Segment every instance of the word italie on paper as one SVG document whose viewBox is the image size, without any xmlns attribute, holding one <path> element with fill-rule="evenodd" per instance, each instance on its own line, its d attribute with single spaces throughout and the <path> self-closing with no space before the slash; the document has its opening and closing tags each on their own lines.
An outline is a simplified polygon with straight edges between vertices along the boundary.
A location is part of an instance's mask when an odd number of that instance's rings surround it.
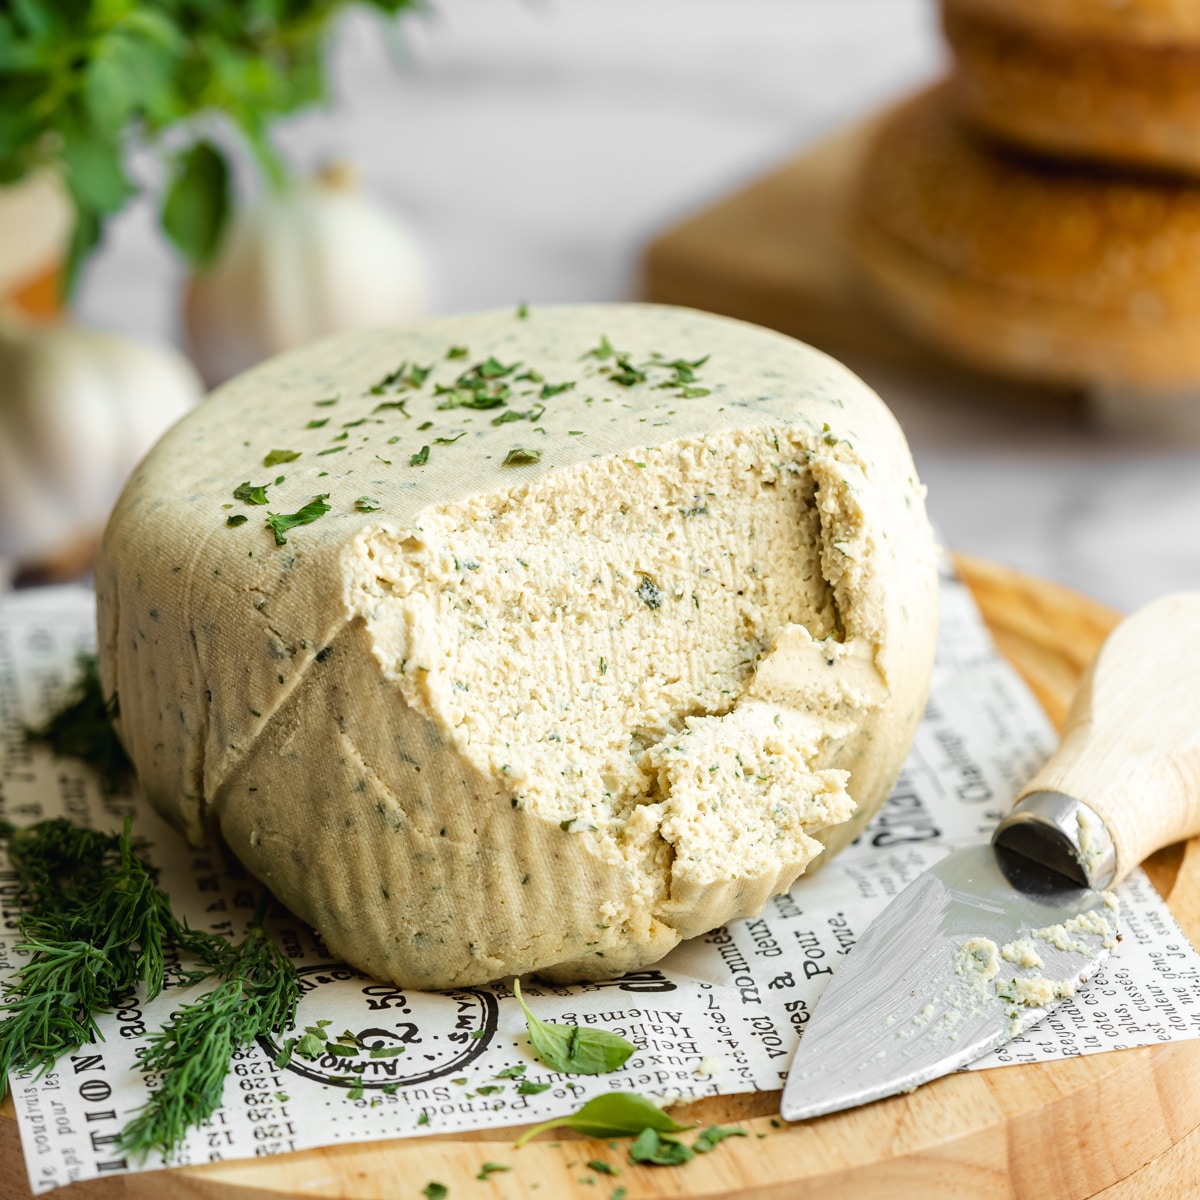
<svg viewBox="0 0 1200 1200">
<path fill-rule="evenodd" d="M 597 984 L 550 986 L 531 979 L 522 992 L 542 1020 L 606 1029 L 631 1041 L 638 1049 L 618 1071 L 601 1076 L 568 1076 L 545 1068 L 529 1054 L 525 1020 L 508 983 L 429 994 L 375 981 L 330 958 L 317 935 L 280 908 L 272 912 L 267 927 L 300 973 L 301 998 L 294 1029 L 260 1039 L 232 1061 L 220 1110 L 189 1135 L 174 1162 L 195 1163 L 278 1153 L 319 1145 L 540 1121 L 567 1114 L 591 1097 L 622 1088 L 664 1101 L 778 1088 L 821 991 L 874 916 L 913 878 L 952 848 L 983 839 L 1054 744 L 1054 733 L 1023 683 L 997 655 L 966 588 L 947 573 L 941 586 L 942 622 L 930 704 L 891 799 L 854 845 L 752 919 L 719 928 L 681 945 L 656 967 Z M 93 643 L 94 604 L 88 591 L 62 588 L 15 595 L 0 602 L 0 816 L 19 825 L 61 814 L 76 823 L 116 831 L 130 812 L 178 913 L 194 928 L 241 938 L 262 889 L 220 847 L 191 848 L 132 790 L 106 790 L 84 764 L 58 760 L 24 742 L 20 726 L 49 712 L 74 674 L 75 654 Z M 157 1156 L 140 1163 L 114 1150 L 118 1133 L 149 1092 L 135 1053 L 169 1014 L 205 990 L 186 983 L 186 963 L 168 963 L 168 985 L 152 1004 L 133 994 L 99 1022 L 105 1039 L 65 1057 L 41 1079 L 13 1075 L 12 1086 L 31 1186 L 37 1192 L 104 1174 L 162 1166 Z M 1200 961 L 1144 874 L 1137 870 L 1120 889 L 1124 941 L 1083 992 L 975 1067 L 1040 1061 L 1200 1035 Z M 280 1052 L 308 1026 L 354 1036 L 310 1059 Z M 0 980 L 21 967 L 11 903 L 6 903 L 0 938 Z M 0 902 L 12 896 L 13 876 L 0 866 Z"/>
</svg>

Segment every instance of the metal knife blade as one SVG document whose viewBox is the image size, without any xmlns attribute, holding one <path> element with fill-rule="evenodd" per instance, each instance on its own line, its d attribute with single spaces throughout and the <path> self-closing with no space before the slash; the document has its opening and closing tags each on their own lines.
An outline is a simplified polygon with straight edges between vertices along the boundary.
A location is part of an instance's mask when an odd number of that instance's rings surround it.
<svg viewBox="0 0 1200 1200">
<path fill-rule="evenodd" d="M 1150 853 L 1179 839 L 1200 835 L 1200 690 L 1194 665 L 1200 660 L 1200 594 L 1179 594 L 1156 601 L 1119 623 L 1080 680 L 1058 749 L 1025 788 L 994 834 L 992 844 L 956 851 L 912 882 L 867 929 L 821 997 L 798 1048 L 783 1094 L 781 1114 L 796 1121 L 905 1091 L 964 1065 L 1035 1023 L 1085 979 L 1115 943 L 1115 910 L 1102 889 L 1121 879 Z"/>
<path fill-rule="evenodd" d="M 955 851 L 920 875 L 872 922 L 827 987 L 802 1038 L 782 1095 L 781 1114 L 787 1121 L 801 1120 L 909 1090 L 978 1058 L 1032 1025 L 1083 981 L 1110 951 L 1103 936 L 1076 934 L 1068 928 L 1073 918 L 1094 913 L 1114 929 L 1114 914 L 1105 893 L 1075 884 L 1023 857 L 984 844 Z M 1053 981 L 1060 996 L 1042 1007 L 1019 1002 L 1011 979 Z M 1022 990 L 1027 999 L 1046 989 L 1029 983 Z M 1057 926 L 1065 931 L 1033 936 Z M 1020 967 L 1037 957 L 1041 966 Z M 1060 949 L 1053 941 L 1077 947 Z"/>
</svg>

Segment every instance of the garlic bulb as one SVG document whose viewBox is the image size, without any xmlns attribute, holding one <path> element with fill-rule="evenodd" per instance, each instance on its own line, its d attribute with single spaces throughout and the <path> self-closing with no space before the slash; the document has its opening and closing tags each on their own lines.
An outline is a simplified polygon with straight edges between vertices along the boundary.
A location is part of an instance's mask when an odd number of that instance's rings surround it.
<svg viewBox="0 0 1200 1200">
<path fill-rule="evenodd" d="M 65 325 L 38 325 L 6 312 L 0 319 L 0 555 L 41 565 L 99 535 L 115 499 L 135 465 L 163 431 L 201 398 L 203 385 L 188 362 L 179 353 L 112 334 Z"/>
<path fill-rule="evenodd" d="M 209 384 L 220 382 L 279 352 L 332 333 L 408 320 L 426 313 L 428 285 L 424 258 L 411 232 L 360 193 L 353 171 L 341 165 L 323 169 L 313 180 L 240 211 L 212 268 L 190 280 L 185 297 L 184 318 L 191 355 Z"/>
</svg>

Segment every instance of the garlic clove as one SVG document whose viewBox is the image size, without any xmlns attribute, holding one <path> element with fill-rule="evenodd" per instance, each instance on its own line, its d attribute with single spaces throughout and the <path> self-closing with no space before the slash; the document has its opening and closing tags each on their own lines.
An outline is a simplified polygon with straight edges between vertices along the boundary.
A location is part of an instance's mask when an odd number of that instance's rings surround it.
<svg viewBox="0 0 1200 1200">
<path fill-rule="evenodd" d="M 414 319 L 428 312 L 429 274 L 424 253 L 410 229 L 359 191 L 353 169 L 342 163 L 323 168 L 315 178 L 240 211 L 213 268 L 190 279 L 185 296 L 184 321 L 192 356 L 209 383 L 222 381 L 279 352 L 333 333 Z"/>
</svg>

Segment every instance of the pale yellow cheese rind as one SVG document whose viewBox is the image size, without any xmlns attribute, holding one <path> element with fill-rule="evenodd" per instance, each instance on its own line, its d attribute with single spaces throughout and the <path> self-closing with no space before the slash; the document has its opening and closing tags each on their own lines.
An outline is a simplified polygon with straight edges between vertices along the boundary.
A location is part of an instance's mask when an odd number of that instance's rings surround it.
<svg viewBox="0 0 1200 1200">
<path fill-rule="evenodd" d="M 341 337 L 283 356 L 231 382 L 167 435 L 130 481 L 109 526 L 97 572 L 102 679 L 120 697 L 119 729 L 152 802 L 195 840 L 216 826 L 242 861 L 351 964 L 409 987 L 457 987 L 534 969 L 558 978 L 606 977 L 656 961 L 681 939 L 758 910 L 828 847 L 831 853 L 855 835 L 887 796 L 924 706 L 936 628 L 936 561 L 920 488 L 902 434 L 879 398 L 831 358 L 773 332 L 684 309 L 616 305 L 481 314 Z M 458 375 L 491 359 L 505 374 L 506 403 L 491 410 L 444 406 Z M 293 513 L 322 494 L 330 510 L 276 544 L 264 516 Z M 417 386 L 378 383 L 403 363 L 432 368 Z M 232 497 L 242 482 L 268 483 L 265 507 Z M 299 457 L 264 467 L 275 448 Z"/>
</svg>

